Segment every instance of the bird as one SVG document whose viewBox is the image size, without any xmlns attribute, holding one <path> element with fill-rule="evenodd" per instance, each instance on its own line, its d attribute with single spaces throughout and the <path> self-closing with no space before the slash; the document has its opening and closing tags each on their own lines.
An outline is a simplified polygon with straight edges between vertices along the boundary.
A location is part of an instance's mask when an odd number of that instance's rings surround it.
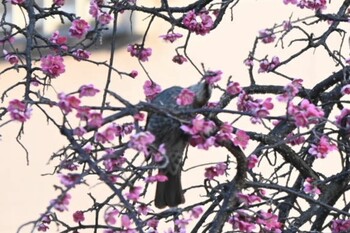
<svg viewBox="0 0 350 233">
<path fill-rule="evenodd" d="M 152 144 L 157 148 L 163 144 L 165 148 L 166 163 L 164 167 L 159 168 L 159 173 L 166 176 L 167 180 L 164 182 L 157 182 L 154 202 L 156 207 L 160 209 L 167 207 L 175 207 L 185 202 L 181 180 L 181 174 L 183 159 L 183 153 L 189 142 L 190 136 L 185 133 L 181 128 L 181 124 L 180 120 L 190 120 L 194 117 L 194 113 L 183 113 L 175 118 L 160 112 L 153 112 L 148 115 L 145 129 L 150 132 L 155 136 L 155 140 Z M 202 80 L 196 84 L 186 88 L 195 94 L 193 102 L 190 104 L 185 106 L 177 104 L 177 99 L 179 95 L 184 88 L 178 86 L 174 86 L 166 89 L 159 93 L 151 102 L 154 106 L 158 106 L 162 108 L 178 111 L 185 110 L 197 109 L 206 105 L 211 95 L 212 87 L 208 82 Z"/>
</svg>

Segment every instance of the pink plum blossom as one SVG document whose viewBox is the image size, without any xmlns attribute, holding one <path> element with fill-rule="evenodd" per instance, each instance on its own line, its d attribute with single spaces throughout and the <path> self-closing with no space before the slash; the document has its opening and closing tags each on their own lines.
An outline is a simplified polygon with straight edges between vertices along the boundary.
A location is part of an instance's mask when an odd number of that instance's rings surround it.
<svg viewBox="0 0 350 233">
<path fill-rule="evenodd" d="M 229 82 L 229 83 L 226 88 L 226 92 L 230 95 L 234 95 L 239 94 L 242 90 L 242 88 L 241 88 L 239 83 L 237 82 Z"/>
<path fill-rule="evenodd" d="M 92 0 L 90 1 L 89 14 L 95 18 L 97 18 L 100 11 L 100 9 L 98 5 L 96 0 Z"/>
<path fill-rule="evenodd" d="M 303 191 L 308 194 L 315 195 L 320 195 L 321 193 L 320 189 L 315 185 L 314 186 L 314 181 L 311 177 L 307 177 L 309 178 L 306 178 L 303 184 Z"/>
<path fill-rule="evenodd" d="M 39 231 L 46 232 L 49 228 L 46 224 L 42 223 L 41 222 L 38 226 L 37 224 L 37 230 Z"/>
<path fill-rule="evenodd" d="M 200 149 L 208 150 L 210 147 L 215 145 L 216 138 L 213 136 L 211 136 L 207 138 L 205 136 L 201 135 L 192 135 L 191 140 L 190 138 L 190 143 L 192 146 L 196 146 L 199 150 Z"/>
<path fill-rule="evenodd" d="M 70 171 L 74 171 L 78 169 L 79 166 L 72 161 L 73 160 L 64 160 L 60 163 L 60 167 L 63 169 L 66 169 Z"/>
<path fill-rule="evenodd" d="M 125 123 L 122 125 L 123 131 L 123 135 L 126 135 L 132 133 L 132 132 L 134 129 L 135 128 L 133 123 Z"/>
<path fill-rule="evenodd" d="M 157 163 L 162 162 L 164 160 L 164 156 L 166 153 L 165 145 L 163 144 L 161 144 L 158 148 L 157 152 L 153 152 L 152 155 L 153 162 L 154 161 Z"/>
<path fill-rule="evenodd" d="M 273 57 L 272 57 L 271 61 L 268 61 L 268 59 L 264 59 L 261 61 L 260 62 L 259 66 L 260 66 L 258 70 L 258 73 L 262 73 L 269 72 L 273 70 L 280 64 L 279 57 L 275 56 Z"/>
<path fill-rule="evenodd" d="M 140 45 L 136 44 L 131 45 L 130 43 L 127 47 L 127 51 L 129 52 L 132 57 L 137 57 L 140 61 L 144 62 L 149 60 L 149 58 L 152 54 L 152 49 L 150 48 L 145 48 Z"/>
<path fill-rule="evenodd" d="M 132 228 L 132 221 L 129 217 L 128 215 L 122 215 L 121 218 L 121 225 L 123 229 L 124 230 L 120 232 L 127 233 L 137 233 L 137 231 L 136 230 Z"/>
<path fill-rule="evenodd" d="M 71 196 L 69 193 L 67 193 L 57 199 L 51 200 L 51 202 L 50 202 L 54 207 L 54 208 L 60 212 L 66 211 L 68 210 L 68 206 L 70 202 Z"/>
<path fill-rule="evenodd" d="M 119 168 L 126 162 L 126 158 L 123 156 L 121 156 L 117 158 L 107 158 L 103 160 L 103 164 L 106 170 L 106 171 L 110 172 L 114 171 Z"/>
<path fill-rule="evenodd" d="M 213 166 L 205 168 L 205 172 L 204 176 L 209 180 L 213 180 L 215 177 L 219 176 L 224 175 L 227 169 L 227 164 L 222 162 L 219 163 L 215 165 L 217 166 Z"/>
<path fill-rule="evenodd" d="M 317 158 L 325 158 L 328 154 L 330 152 L 337 149 L 336 145 L 330 142 L 327 136 L 323 135 L 317 144 L 311 144 L 311 146 L 308 151 L 309 153 Z"/>
<path fill-rule="evenodd" d="M 97 128 L 101 126 L 103 122 L 103 118 L 101 113 L 99 112 L 91 112 L 93 113 L 89 113 L 88 120 L 88 125 L 91 127 L 97 127 Z"/>
<path fill-rule="evenodd" d="M 138 75 L 138 71 L 134 70 L 132 70 L 129 75 L 133 78 L 136 78 Z"/>
<path fill-rule="evenodd" d="M 53 0 L 53 4 L 57 6 L 63 6 L 65 4 L 65 0 Z"/>
<path fill-rule="evenodd" d="M 225 141 L 233 141 L 234 136 L 233 133 L 233 126 L 227 122 L 225 122 L 220 126 L 220 130 L 219 130 L 216 135 L 216 139 L 218 142 Z"/>
<path fill-rule="evenodd" d="M 276 37 L 273 32 L 272 30 L 268 29 L 264 29 L 259 31 L 259 37 L 263 42 L 264 43 L 270 43 L 274 42 L 274 41 Z"/>
<path fill-rule="evenodd" d="M 114 123 L 113 123 L 107 127 L 102 133 L 97 133 L 98 136 L 99 134 L 100 139 L 96 139 L 97 141 L 102 143 L 109 142 L 113 141 L 115 137 L 121 136 L 123 132 L 122 133 L 122 128 L 118 125 Z"/>
<path fill-rule="evenodd" d="M 24 0 L 11 0 L 11 3 L 15 5 L 20 5 L 24 3 L 26 1 Z"/>
<path fill-rule="evenodd" d="M 175 41 L 183 36 L 182 34 L 178 33 L 170 32 L 172 33 L 169 33 L 165 35 L 161 35 L 160 38 L 162 38 L 164 41 L 173 43 Z"/>
<path fill-rule="evenodd" d="M 112 19 L 113 21 L 113 17 L 112 15 L 105 12 L 101 12 L 98 16 L 98 18 L 97 19 L 100 24 L 105 25 L 109 24 L 111 21 Z"/>
<path fill-rule="evenodd" d="M 350 113 L 350 109 L 346 108 L 343 108 L 340 115 L 336 116 L 336 123 L 338 127 L 340 127 L 344 128 L 348 131 L 349 131 L 350 125 L 350 116 L 349 118 Z"/>
<path fill-rule="evenodd" d="M 245 206 L 247 207 L 255 202 L 261 202 L 261 198 L 258 196 L 254 194 L 244 194 L 240 192 L 240 193 L 237 194 L 237 196 L 240 202 L 241 203 Z"/>
<path fill-rule="evenodd" d="M 292 22 L 290 20 L 287 20 L 283 21 L 283 29 L 286 31 L 290 31 L 292 28 Z"/>
<path fill-rule="evenodd" d="M 282 102 L 287 102 L 294 98 L 295 97 L 298 92 L 299 94 L 300 89 L 302 88 L 302 84 L 303 80 L 301 79 L 294 79 L 291 83 L 287 84 L 284 88 L 284 92 L 281 94 L 277 96 L 277 99 Z"/>
<path fill-rule="evenodd" d="M 258 162 L 259 161 L 257 156 L 255 154 L 251 154 L 248 158 L 248 169 L 253 169 L 256 165 Z"/>
<path fill-rule="evenodd" d="M 341 93 L 342 95 L 346 95 L 350 94 L 350 84 L 348 84 L 344 86 L 341 88 Z"/>
<path fill-rule="evenodd" d="M 287 5 L 287 4 L 291 3 L 292 4 L 297 4 L 299 0 L 283 0 L 283 3 Z"/>
<path fill-rule="evenodd" d="M 295 5 L 298 7 L 302 9 L 304 8 L 313 10 L 317 11 L 318 10 L 322 10 L 326 9 L 327 1 L 325 0 L 283 0 L 283 3 L 287 5 L 287 4 L 292 3 L 290 4 Z"/>
<path fill-rule="evenodd" d="M 81 39 L 88 31 L 90 28 L 90 26 L 88 22 L 83 19 L 76 19 L 72 22 L 72 26 L 69 28 L 69 32 L 71 36 L 77 38 L 77 39 Z"/>
<path fill-rule="evenodd" d="M 10 114 L 11 119 L 14 120 L 24 123 L 23 122 L 30 119 L 32 113 L 32 109 L 22 101 L 18 100 L 19 99 L 15 99 L 10 101 L 8 106 L 7 109 L 7 110 Z"/>
<path fill-rule="evenodd" d="M 159 220 L 155 218 L 153 218 L 147 221 L 147 226 L 155 230 L 157 229 L 159 222 Z M 155 233 L 157 232 L 156 230 Z"/>
<path fill-rule="evenodd" d="M 301 127 L 307 127 L 311 124 L 315 124 L 319 122 L 320 120 L 324 115 L 324 114 L 323 110 L 317 107 L 313 104 L 308 101 L 310 100 L 305 99 L 297 106 L 295 105 L 291 102 L 288 107 L 288 114 L 293 118 L 296 125 L 296 126 Z"/>
<path fill-rule="evenodd" d="M 350 221 L 348 218 L 347 220 L 343 219 L 335 219 L 332 221 L 331 228 L 332 233 L 340 233 L 349 232 L 350 230 Z"/>
<path fill-rule="evenodd" d="M 134 201 L 138 201 L 138 200 L 140 197 L 141 192 L 142 194 L 143 188 L 139 186 L 132 186 L 131 188 L 130 186 L 129 192 L 125 193 L 125 197 L 129 200 Z"/>
<path fill-rule="evenodd" d="M 250 233 L 254 231 L 252 230 L 255 230 L 257 226 L 256 227 L 255 221 L 252 216 L 243 211 L 239 210 L 240 211 L 237 211 L 235 215 L 231 216 L 228 221 L 232 226 L 233 231 L 234 230 L 238 229 L 240 231 L 238 232 L 246 233 Z"/>
<path fill-rule="evenodd" d="M 146 155 L 148 155 L 149 154 L 148 147 L 150 144 L 154 142 L 155 138 L 155 136 L 151 133 L 147 131 L 143 132 L 140 132 L 131 136 L 130 141 L 128 145 L 129 147 L 134 149 L 140 152 L 142 152 Z"/>
<path fill-rule="evenodd" d="M 119 210 L 115 209 L 111 209 L 107 211 L 106 212 L 104 216 L 104 218 L 105 222 L 109 225 L 113 225 L 116 224 L 117 220 L 116 221 L 116 216 L 120 213 Z"/>
<path fill-rule="evenodd" d="M 73 50 L 72 55 L 73 55 L 75 60 L 79 61 L 88 59 L 90 57 L 91 53 L 91 52 L 81 49 L 78 49 L 74 51 Z"/>
<path fill-rule="evenodd" d="M 79 88 L 78 93 L 79 91 L 79 95 L 80 99 L 82 97 L 91 97 L 95 96 L 99 91 L 100 93 L 100 90 L 96 88 L 95 88 L 93 84 L 89 84 L 87 85 L 83 85 Z"/>
<path fill-rule="evenodd" d="M 245 59 L 243 63 L 247 66 L 251 68 L 251 66 L 252 68 L 254 64 L 254 60 L 251 56 L 247 56 L 249 57 Z"/>
<path fill-rule="evenodd" d="M 282 223 L 281 224 L 278 220 L 278 216 L 273 213 L 270 210 L 266 212 L 262 210 L 261 209 L 258 213 L 258 216 L 256 221 L 257 223 L 262 225 L 264 229 L 268 231 L 269 232 L 273 232 L 277 233 L 277 232 L 281 233 Z M 279 231 L 276 231 L 277 230 Z"/>
<path fill-rule="evenodd" d="M 55 31 L 52 35 L 49 40 L 54 44 L 58 46 L 59 46 L 59 48 L 65 51 L 68 50 L 67 43 L 67 37 L 63 36 L 60 35 L 59 31 Z"/>
<path fill-rule="evenodd" d="M 247 94 L 243 89 L 238 96 L 237 106 L 239 111 L 250 113 L 253 115 L 251 119 L 252 123 L 260 123 L 260 119 L 269 115 L 270 111 L 274 106 L 272 102 L 272 98 L 269 97 L 264 100 L 262 99 L 254 99 L 251 95 Z"/>
<path fill-rule="evenodd" d="M 62 63 L 64 62 L 63 57 L 56 55 L 58 56 L 54 56 L 49 54 L 49 55 L 46 56 L 41 58 L 41 66 L 43 73 L 44 73 L 50 77 L 53 78 L 59 77 L 58 76 L 65 72 L 65 65 Z"/>
<path fill-rule="evenodd" d="M 178 54 L 174 56 L 172 60 L 173 62 L 182 65 L 180 64 L 184 64 L 182 63 L 189 61 L 182 55 Z"/>
<path fill-rule="evenodd" d="M 183 131 L 191 135 L 194 135 L 202 133 L 205 134 L 209 134 L 215 127 L 215 123 L 209 120 L 205 120 L 202 116 L 198 115 L 190 122 L 193 123 L 189 126 L 190 125 L 182 125 L 181 128 Z"/>
<path fill-rule="evenodd" d="M 78 183 L 79 183 L 81 178 L 79 174 L 73 174 L 71 173 L 66 175 L 64 174 L 58 174 L 60 181 L 64 186 L 68 187 L 73 186 Z"/>
<path fill-rule="evenodd" d="M 11 64 L 12 65 L 17 65 L 19 61 L 19 59 L 17 55 L 8 53 L 6 50 L 3 50 L 3 52 L 5 56 L 5 60 Z"/>
<path fill-rule="evenodd" d="M 287 143 L 291 144 L 292 146 L 297 145 L 299 145 L 305 142 L 305 138 L 304 136 L 300 136 L 293 134 L 295 133 L 291 133 L 287 135 L 286 139 Z"/>
<path fill-rule="evenodd" d="M 190 223 L 190 219 L 182 218 L 178 218 L 180 219 L 176 219 L 175 222 L 176 226 L 178 227 L 180 232 L 186 232 L 186 228 L 189 223 Z"/>
<path fill-rule="evenodd" d="M 85 219 L 84 212 L 80 211 L 77 211 L 73 213 L 73 218 L 74 222 L 79 223 L 79 222 L 83 222 Z"/>
<path fill-rule="evenodd" d="M 141 214 L 139 215 L 143 215 L 145 216 L 152 211 L 150 207 L 148 207 L 150 206 L 143 203 L 141 203 L 137 208 L 137 213 Z"/>
<path fill-rule="evenodd" d="M 146 80 L 143 86 L 145 96 L 148 101 L 153 100 L 162 90 L 160 86 L 154 82 L 150 81 L 151 80 Z"/>
<path fill-rule="evenodd" d="M 80 119 L 81 120 L 87 121 L 89 118 L 91 109 L 89 107 L 81 106 L 76 109 L 77 110 L 76 117 Z"/>
<path fill-rule="evenodd" d="M 204 210 L 203 211 L 203 206 L 196 206 L 192 208 L 191 211 L 191 217 L 195 218 L 196 219 L 200 217 Z"/>
<path fill-rule="evenodd" d="M 168 180 L 168 177 L 167 176 L 160 173 L 154 176 L 150 176 L 145 179 L 145 182 L 149 183 L 160 182 L 164 182 Z"/>
<path fill-rule="evenodd" d="M 209 33 L 213 27 L 214 23 L 212 18 L 209 14 L 209 12 L 204 10 L 196 14 L 194 10 L 192 10 L 187 13 L 183 19 L 182 23 L 192 32 L 194 32 L 198 35 L 204 35 Z"/>
<path fill-rule="evenodd" d="M 182 89 L 176 100 L 176 104 L 184 106 L 192 104 L 195 98 L 195 93 L 190 90 L 186 88 Z"/>
<path fill-rule="evenodd" d="M 58 96 L 59 101 L 58 105 L 62 111 L 66 114 L 72 111 L 72 109 L 77 109 L 79 106 L 81 102 L 78 98 L 72 95 L 67 95 L 63 93 L 59 93 Z"/>
<path fill-rule="evenodd" d="M 133 116 L 134 120 L 137 121 L 144 121 L 145 119 L 145 114 L 141 112 L 137 112 L 139 113 L 135 113 Z"/>
</svg>

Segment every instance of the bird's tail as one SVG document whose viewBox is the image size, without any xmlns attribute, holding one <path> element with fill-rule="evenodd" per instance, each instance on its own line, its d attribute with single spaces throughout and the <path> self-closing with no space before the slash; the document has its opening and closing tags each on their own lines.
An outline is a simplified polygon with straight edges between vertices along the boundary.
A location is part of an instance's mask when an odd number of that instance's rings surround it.
<svg viewBox="0 0 350 233">
<path fill-rule="evenodd" d="M 175 207 L 185 202 L 185 199 L 183 193 L 181 182 L 181 171 L 179 168 L 179 171 L 174 175 L 168 173 L 168 174 L 165 175 L 168 177 L 168 180 L 164 182 L 159 182 L 157 183 L 155 199 L 155 206 L 158 208 L 163 208 L 167 206 L 171 207 Z"/>
</svg>

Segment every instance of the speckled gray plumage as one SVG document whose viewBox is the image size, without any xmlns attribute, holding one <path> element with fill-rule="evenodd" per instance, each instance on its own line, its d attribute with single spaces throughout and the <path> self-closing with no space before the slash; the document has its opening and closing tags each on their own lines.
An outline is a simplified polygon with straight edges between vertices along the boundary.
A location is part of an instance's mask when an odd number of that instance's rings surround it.
<svg viewBox="0 0 350 233">
<path fill-rule="evenodd" d="M 168 165 L 159 171 L 168 177 L 168 181 L 164 182 L 158 182 L 156 190 L 155 203 L 156 207 L 163 208 L 167 206 L 172 207 L 179 205 L 185 201 L 182 189 L 181 178 L 182 157 L 189 140 L 189 135 L 187 135 L 180 129 L 181 123 L 177 120 L 160 113 L 151 113 L 148 117 L 146 130 L 150 131 L 156 138 L 154 144 L 157 148 L 160 144 L 165 144 L 166 154 L 168 158 Z M 196 94 L 193 104 L 186 106 L 179 106 L 175 101 L 183 88 L 176 86 L 166 89 L 159 94 L 152 100 L 152 104 L 172 110 L 181 110 L 199 108 L 206 104 L 211 95 L 211 87 L 205 83 L 199 83 L 188 88 Z M 183 120 L 190 120 L 193 116 L 193 114 L 183 114 L 177 117 Z"/>
</svg>

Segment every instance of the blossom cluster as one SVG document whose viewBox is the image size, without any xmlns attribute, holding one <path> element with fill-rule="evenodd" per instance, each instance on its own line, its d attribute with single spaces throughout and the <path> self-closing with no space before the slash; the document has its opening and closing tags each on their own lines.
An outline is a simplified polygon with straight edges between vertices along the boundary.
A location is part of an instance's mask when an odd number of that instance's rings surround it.
<svg viewBox="0 0 350 233">
<path fill-rule="evenodd" d="M 320 120 L 324 115 L 324 114 L 323 110 L 317 107 L 307 99 L 303 99 L 299 105 L 296 105 L 292 102 L 289 103 L 288 108 L 288 113 L 292 118 L 293 119 L 296 126 L 301 127 L 307 127 L 311 124 L 315 124 L 319 122 Z"/>
<path fill-rule="evenodd" d="M 324 158 L 332 151 L 336 150 L 338 148 L 334 144 L 330 142 L 327 136 L 323 135 L 316 144 L 311 144 L 311 146 L 308 151 L 309 153 L 317 158 Z"/>
<path fill-rule="evenodd" d="M 273 30 L 269 29 L 263 29 L 259 31 L 259 37 L 262 41 L 264 44 L 265 42 L 265 44 L 274 42 L 276 38 L 275 33 L 274 35 Z"/>
<path fill-rule="evenodd" d="M 193 146 L 197 146 L 198 148 L 208 150 L 209 148 L 210 147 L 214 145 L 215 141 L 215 137 L 213 136 L 207 137 L 213 130 L 215 127 L 215 123 L 209 120 L 205 120 L 202 116 L 198 115 L 191 121 L 191 125 L 182 125 L 181 128 L 184 132 L 190 135 L 191 135 L 190 144 Z"/>
<path fill-rule="evenodd" d="M 314 180 L 310 177 L 307 177 L 304 182 L 303 185 L 303 191 L 308 194 L 315 195 L 320 195 L 321 193 L 320 189 L 314 184 Z"/>
<path fill-rule="evenodd" d="M 254 214 L 250 214 L 248 211 L 240 210 L 230 217 L 228 221 L 232 226 L 232 230 L 238 230 L 243 233 L 250 233 L 255 231 L 255 229 L 260 229 L 260 231 L 258 230 L 255 232 L 261 232 L 280 233 L 282 232 L 282 224 L 278 220 L 278 216 L 270 210 L 267 211 L 261 210 Z"/>
<path fill-rule="evenodd" d="M 17 99 L 13 99 L 15 100 L 10 101 L 8 106 L 7 109 L 7 110 L 10 114 L 11 119 L 17 121 L 22 122 L 22 123 L 30 119 L 32 112 L 32 110 L 30 106 L 24 103 L 24 102 Z"/>
<path fill-rule="evenodd" d="M 177 104 L 182 106 L 191 105 L 193 102 L 195 98 L 195 93 L 192 91 L 186 88 L 182 89 L 176 100 L 176 102 Z"/>
<path fill-rule="evenodd" d="M 261 122 L 261 118 L 265 117 L 269 115 L 271 110 L 273 109 L 274 105 L 272 102 L 272 98 L 269 97 L 263 100 L 264 99 L 255 99 L 244 91 L 241 91 L 241 92 L 238 97 L 237 106 L 240 111 L 248 113 L 252 115 L 251 119 L 252 123 L 259 123 Z"/>
<path fill-rule="evenodd" d="M 152 49 L 150 48 L 145 48 L 142 46 L 138 44 L 129 44 L 127 47 L 127 51 L 129 52 L 132 57 L 136 57 L 137 58 L 141 61 L 144 62 L 149 60 L 149 58 L 152 54 Z"/>
<path fill-rule="evenodd" d="M 69 28 L 69 32 L 71 36 L 77 38 L 77 39 L 81 39 L 88 31 L 90 28 L 90 26 L 88 22 L 83 19 L 75 19 L 72 23 L 71 27 Z"/>
<path fill-rule="evenodd" d="M 100 7 L 99 5 L 99 1 L 97 0 L 91 0 L 90 4 L 90 8 L 89 11 L 90 15 L 94 17 L 100 24 L 105 25 L 109 24 L 112 19 L 113 19 L 112 15 L 108 13 L 103 11 Z"/>
<path fill-rule="evenodd" d="M 245 149 L 247 145 L 250 138 L 245 131 L 241 130 L 237 130 L 233 134 L 233 128 L 230 124 L 225 122 L 220 128 L 216 134 L 212 136 L 208 136 L 214 132 L 215 127 L 215 123 L 209 120 L 205 120 L 201 115 L 198 115 L 192 120 L 190 125 L 182 125 L 181 128 L 187 134 L 191 135 L 190 144 L 197 147 L 197 148 L 202 149 L 208 150 L 212 146 L 217 146 L 219 142 L 227 141 L 231 141 L 234 145 L 239 146 Z"/>
<path fill-rule="evenodd" d="M 146 100 L 149 101 L 153 100 L 162 90 L 161 86 L 157 84 L 156 83 L 149 80 L 146 80 L 143 86 L 144 93 L 146 97 Z"/>
<path fill-rule="evenodd" d="M 302 9 L 304 8 L 314 10 L 325 10 L 327 7 L 327 1 L 325 0 L 283 0 L 283 3 L 287 5 L 287 4 L 292 3 L 290 4 L 295 5 L 298 7 Z"/>
<path fill-rule="evenodd" d="M 101 113 L 96 111 L 92 111 L 89 107 L 81 106 L 81 98 L 90 96 L 91 97 L 96 95 L 100 91 L 92 85 L 84 85 L 79 88 L 78 92 L 79 94 L 79 98 L 71 94 L 66 94 L 62 92 L 58 94 L 58 100 L 57 106 L 61 109 L 64 114 L 69 114 L 74 111 L 76 111 L 76 117 L 82 121 L 86 121 L 88 126 L 93 127 L 100 127 L 103 122 L 103 118 Z M 79 127 L 74 130 L 74 134 L 78 136 L 82 136 L 85 132 L 84 128 Z"/>
<path fill-rule="evenodd" d="M 213 166 L 212 166 L 205 168 L 205 172 L 204 176 L 209 180 L 213 180 L 215 177 L 219 176 L 224 175 L 227 169 L 227 164 L 225 163 L 221 162 Z"/>
<path fill-rule="evenodd" d="M 343 108 L 341 111 L 340 115 L 336 116 L 336 121 L 335 121 L 338 127 L 345 129 L 348 131 L 349 131 L 350 127 L 350 116 L 349 118 L 350 113 L 350 109 L 346 108 Z"/>
<path fill-rule="evenodd" d="M 107 225 L 113 226 L 119 223 L 122 230 L 121 232 L 134 233 L 138 232 L 128 214 L 123 213 L 116 208 L 111 208 L 105 212 L 104 216 L 104 220 Z M 202 215 L 203 211 L 203 207 L 199 205 L 198 206 L 194 206 L 191 210 L 184 212 L 182 216 L 175 221 L 176 228 L 179 229 L 179 232 L 186 232 L 186 227 L 191 221 L 195 221 L 197 219 Z M 146 224 L 147 232 L 158 232 L 159 220 L 155 217 L 147 220 Z M 145 204 L 140 203 L 136 208 L 137 210 L 137 214 L 146 215 L 150 212 L 150 208 Z M 102 232 L 107 233 L 114 233 L 113 229 L 107 229 Z M 172 228 L 167 231 L 163 231 L 169 233 L 174 232 Z"/>
<path fill-rule="evenodd" d="M 301 79 L 294 79 L 291 83 L 287 84 L 284 88 L 284 92 L 281 94 L 277 96 L 277 99 L 282 102 L 287 102 L 293 99 L 299 92 L 302 87 L 302 84 L 303 80 Z"/>
<path fill-rule="evenodd" d="M 280 63 L 279 57 L 275 56 L 273 57 L 272 58 L 270 62 L 267 58 L 266 60 L 266 58 L 261 61 L 260 62 L 260 66 L 258 70 L 259 73 L 263 73 L 273 71 Z"/>
<path fill-rule="evenodd" d="M 332 221 L 331 228 L 332 233 L 338 233 L 349 232 L 350 230 L 350 219 L 336 219 Z"/>
<path fill-rule="evenodd" d="M 52 55 L 50 54 L 46 56 L 41 58 L 41 66 L 43 73 L 47 75 L 51 78 L 55 78 L 65 72 L 65 66 L 63 62 L 64 61 L 63 57 L 62 57 L 58 55 Z"/>
<path fill-rule="evenodd" d="M 192 10 L 187 13 L 183 19 L 182 23 L 192 32 L 196 33 L 198 35 L 205 35 L 209 33 L 213 27 L 214 26 L 214 22 L 212 18 L 212 17 L 207 10 L 203 10 L 197 13 L 193 10 Z"/>
<path fill-rule="evenodd" d="M 176 41 L 178 39 L 183 37 L 183 35 L 179 33 L 170 32 L 165 35 L 161 35 L 160 38 L 162 38 L 164 41 L 172 43 Z"/>
<path fill-rule="evenodd" d="M 186 58 L 182 55 L 180 54 L 178 54 L 174 56 L 172 60 L 173 62 L 179 64 L 179 65 L 183 64 L 183 63 L 188 61 L 187 58 Z"/>
<path fill-rule="evenodd" d="M 5 60 L 11 64 L 12 65 L 17 65 L 19 61 L 19 59 L 17 55 L 15 54 L 8 53 L 6 50 L 3 50 L 3 52 L 5 56 Z"/>
<path fill-rule="evenodd" d="M 226 91 L 228 94 L 233 96 L 240 93 L 242 90 L 242 89 L 239 83 L 237 82 L 229 82 L 226 88 Z"/>
<path fill-rule="evenodd" d="M 131 136 L 129 144 L 129 147 L 134 149 L 145 154 L 146 156 L 150 154 L 149 153 L 148 146 L 154 142 L 155 138 L 155 136 L 151 133 L 147 131 L 143 132 L 140 132 Z"/>
</svg>

